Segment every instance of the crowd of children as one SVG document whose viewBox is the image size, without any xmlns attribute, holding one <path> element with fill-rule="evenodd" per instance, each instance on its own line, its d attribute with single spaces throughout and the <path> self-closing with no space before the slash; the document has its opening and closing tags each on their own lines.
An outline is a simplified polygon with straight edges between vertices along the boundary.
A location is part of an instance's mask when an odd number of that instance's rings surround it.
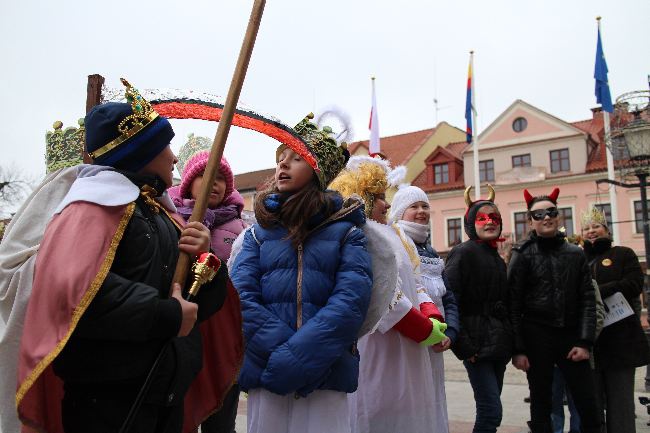
<svg viewBox="0 0 650 433">
<path fill-rule="evenodd" d="M 531 235 L 515 247 L 508 264 L 497 252 L 503 226 L 491 185 L 488 198 L 470 199 L 471 187 L 465 191 L 467 240 L 450 250 L 445 262 L 431 246 L 429 196 L 420 188 L 400 182 L 406 168 L 394 168 L 381 156 L 350 156 L 345 144 L 337 142 L 330 129 L 317 126 L 310 114 L 289 131 L 291 138 L 277 147 L 275 175 L 254 200 L 255 222 L 250 226 L 241 219 L 245 201 L 236 189 L 231 165 L 222 157 L 203 221 L 189 223 L 208 165 L 210 140 L 191 136 L 176 158 L 169 145 L 174 133 L 170 124 L 126 81 L 127 103 L 106 103 L 93 108 L 85 118 L 86 149 L 95 163 L 63 169 L 48 177 L 13 219 L 0 252 L 7 260 L 0 276 L 5 297 L 1 305 L 3 358 L 2 430 L 62 432 L 183 432 L 234 433 L 240 391 L 246 392 L 248 433 L 330 432 L 334 433 L 449 432 L 443 354 L 450 348 L 466 369 L 476 404 L 475 432 L 496 432 L 502 417 L 501 393 L 507 362 L 526 372 L 531 392 L 531 432 L 551 433 L 552 387 L 555 369 L 565 378 L 583 432 L 634 432 L 633 369 L 648 362 L 650 353 L 638 320 L 642 272 L 633 250 L 613 246 L 605 218 L 593 208 L 583 217 L 584 249 L 567 242 L 558 225 L 557 190 L 537 197 L 524 190 Z M 211 251 L 216 275 L 190 302 L 171 276 L 180 250 L 195 257 Z M 636 314 L 605 327 L 597 338 L 600 299 L 618 295 L 632 304 Z M 182 177 L 179 185 L 171 186 L 175 165 Z M 385 193 L 394 186 L 396 192 L 390 204 Z M 603 412 L 600 395 L 606 396 L 607 416 Z"/>
</svg>

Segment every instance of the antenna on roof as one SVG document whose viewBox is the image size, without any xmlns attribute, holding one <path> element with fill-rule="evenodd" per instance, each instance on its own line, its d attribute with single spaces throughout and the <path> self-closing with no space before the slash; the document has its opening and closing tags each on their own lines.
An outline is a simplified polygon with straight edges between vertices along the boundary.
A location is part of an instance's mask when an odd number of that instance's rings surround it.
<svg viewBox="0 0 650 433">
<path fill-rule="evenodd" d="M 434 96 L 433 101 L 434 105 L 435 121 L 434 127 L 438 125 L 438 112 L 441 110 L 447 109 L 452 107 L 450 106 L 439 107 L 439 102 L 437 92 L 437 64 L 434 56 Z"/>
<path fill-rule="evenodd" d="M 445 109 L 450 108 L 451 108 L 451 106 L 447 106 L 439 107 L 439 102 L 436 96 L 433 99 L 435 114 L 435 123 L 434 127 L 438 125 L 438 112 Z"/>
</svg>

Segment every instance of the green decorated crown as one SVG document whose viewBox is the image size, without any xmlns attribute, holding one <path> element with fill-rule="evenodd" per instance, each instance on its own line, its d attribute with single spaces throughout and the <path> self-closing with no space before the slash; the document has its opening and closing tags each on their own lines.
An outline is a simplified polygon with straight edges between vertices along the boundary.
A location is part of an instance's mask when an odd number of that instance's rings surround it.
<svg viewBox="0 0 650 433">
<path fill-rule="evenodd" d="M 316 160 L 320 171 L 317 172 L 321 186 L 324 190 L 339 173 L 344 168 L 349 156 L 346 142 L 339 145 L 333 135 L 332 129 L 328 126 L 319 129 L 317 125 L 311 121 L 314 117 L 314 113 L 309 113 L 306 117 L 297 124 L 294 129 L 301 137 Z"/>
<path fill-rule="evenodd" d="M 54 122 L 53 126 L 54 130 L 46 132 L 46 173 L 48 174 L 59 169 L 80 164 L 83 162 L 83 154 L 85 134 L 84 119 L 82 118 L 78 120 L 79 127 L 68 127 L 63 130 L 63 123 L 59 121 Z"/>
</svg>

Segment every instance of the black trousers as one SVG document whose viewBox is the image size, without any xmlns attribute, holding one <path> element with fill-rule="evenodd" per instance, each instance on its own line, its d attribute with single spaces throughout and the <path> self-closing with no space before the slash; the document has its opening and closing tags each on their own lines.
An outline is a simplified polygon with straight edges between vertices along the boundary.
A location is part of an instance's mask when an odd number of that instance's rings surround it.
<svg viewBox="0 0 650 433">
<path fill-rule="evenodd" d="M 581 420 L 581 433 L 600 433 L 602 422 L 601 409 L 596 393 L 594 373 L 588 361 L 575 362 L 567 359 L 568 354 L 577 340 L 578 334 L 577 329 L 561 328 L 556 328 L 530 323 L 524 323 L 524 336 L 526 343 L 526 351 L 530 364 L 530 368 L 527 373 L 531 400 L 530 408 L 531 412 L 531 420 L 530 425 L 532 433 L 552 433 L 551 420 L 553 371 L 555 364 L 560 368 L 573 398 Z"/>
<path fill-rule="evenodd" d="M 65 433 L 118 433 L 135 399 L 135 394 L 130 393 L 118 396 L 88 392 L 71 392 L 66 390 L 62 403 L 62 419 Z M 181 433 L 183 421 L 183 404 L 168 407 L 144 403 L 141 407 L 131 426 L 130 433 Z"/>
<path fill-rule="evenodd" d="M 224 398 L 222 408 L 206 419 L 201 425 L 201 433 L 235 433 L 236 418 L 240 391 L 238 384 L 234 384 Z"/>
</svg>

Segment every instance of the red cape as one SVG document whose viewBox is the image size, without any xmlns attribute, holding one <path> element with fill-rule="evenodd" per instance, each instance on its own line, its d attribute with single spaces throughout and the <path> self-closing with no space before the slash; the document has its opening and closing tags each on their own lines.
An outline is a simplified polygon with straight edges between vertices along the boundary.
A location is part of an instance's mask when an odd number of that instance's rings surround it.
<svg viewBox="0 0 650 433">
<path fill-rule="evenodd" d="M 61 402 L 63 395 L 63 382 L 53 373 L 52 362 L 65 346 L 77 324 L 101 286 L 113 262 L 117 249 L 135 208 L 134 202 L 123 206 L 107 207 L 85 202 L 75 202 L 67 207 L 48 224 L 36 258 L 32 291 L 26 313 L 19 357 L 16 403 L 20 419 L 23 423 L 23 432 L 63 433 L 61 414 Z M 225 393 L 233 383 L 240 367 L 243 350 L 239 299 L 229 283 L 227 299 L 222 310 L 200 325 L 204 343 L 203 368 L 192 385 L 185 401 L 185 420 L 184 431 L 192 431 L 210 414 L 220 407 Z M 208 335 L 218 331 L 218 339 Z"/>
</svg>

